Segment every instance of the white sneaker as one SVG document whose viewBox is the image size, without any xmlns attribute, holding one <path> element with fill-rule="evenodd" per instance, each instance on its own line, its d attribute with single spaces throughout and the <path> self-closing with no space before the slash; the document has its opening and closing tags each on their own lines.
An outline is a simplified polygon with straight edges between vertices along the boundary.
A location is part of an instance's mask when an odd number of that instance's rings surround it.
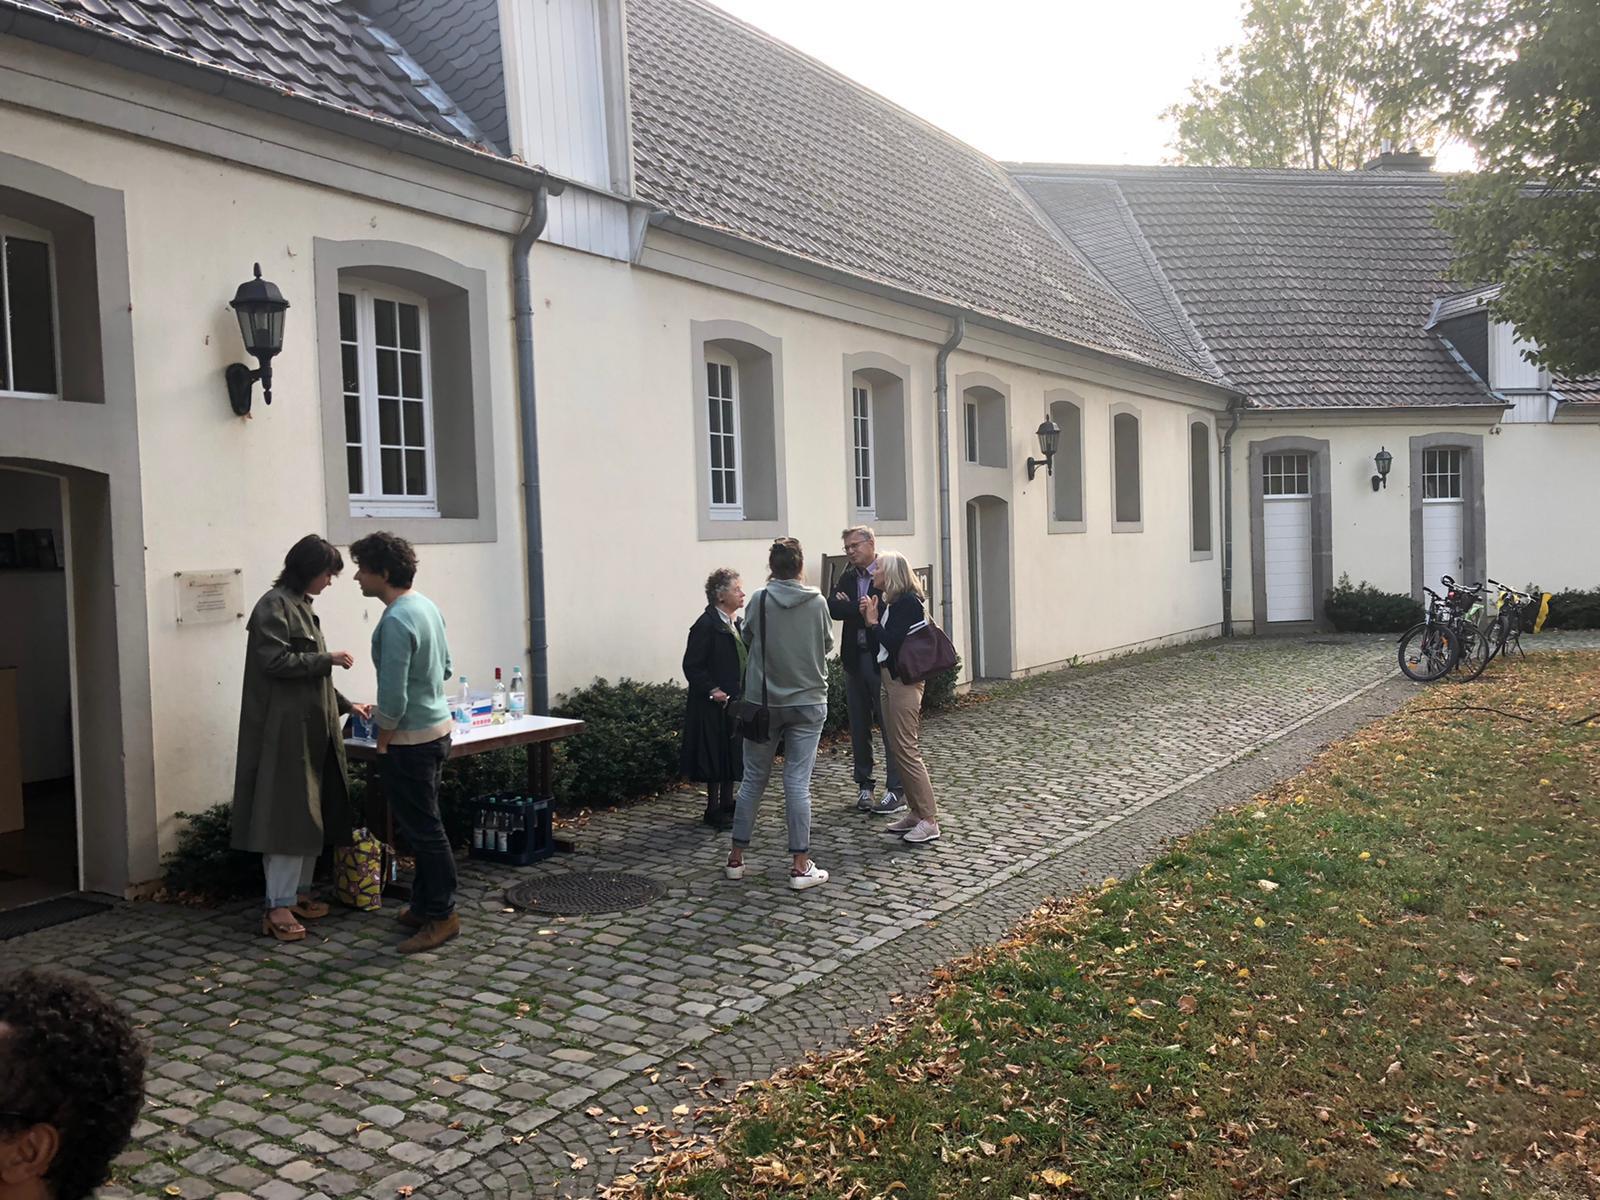
<svg viewBox="0 0 1600 1200">
<path fill-rule="evenodd" d="M 889 835 L 899 836 L 907 833 L 915 828 L 919 823 L 919 819 L 909 813 L 886 826 L 882 832 Z"/>
<path fill-rule="evenodd" d="M 742 859 L 738 865 L 729 864 L 725 863 L 724 868 L 725 877 L 731 880 L 739 880 L 743 878 L 747 868 L 751 865 L 748 860 Z"/>
<path fill-rule="evenodd" d="M 829 873 L 813 861 L 808 864 L 806 872 L 798 875 L 790 874 L 789 885 L 793 890 L 805 890 L 826 883 L 829 878 Z"/>
<path fill-rule="evenodd" d="M 917 822 L 913 828 L 905 834 L 903 840 L 909 843 L 917 844 L 937 840 L 940 836 L 940 831 L 937 821 L 923 820 Z"/>
</svg>

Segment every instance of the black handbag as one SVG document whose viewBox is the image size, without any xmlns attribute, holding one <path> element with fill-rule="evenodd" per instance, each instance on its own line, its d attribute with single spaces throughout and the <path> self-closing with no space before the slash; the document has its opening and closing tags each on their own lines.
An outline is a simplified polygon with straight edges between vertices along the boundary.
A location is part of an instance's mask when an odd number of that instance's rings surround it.
<svg viewBox="0 0 1600 1200">
<path fill-rule="evenodd" d="M 766 643 L 768 632 L 766 625 L 766 590 L 763 588 L 760 606 L 760 631 L 763 642 L 761 701 L 759 705 L 749 699 L 740 699 L 736 722 L 739 733 L 745 740 L 764 745 L 770 738 L 770 710 L 767 703 L 768 698 L 766 661 L 768 650 Z"/>
</svg>

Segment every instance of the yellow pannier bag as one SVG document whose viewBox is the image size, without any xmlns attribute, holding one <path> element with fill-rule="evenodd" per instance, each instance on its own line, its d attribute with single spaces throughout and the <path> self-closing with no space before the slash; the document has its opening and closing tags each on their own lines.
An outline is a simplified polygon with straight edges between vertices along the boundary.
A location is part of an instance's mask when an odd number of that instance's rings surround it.
<svg viewBox="0 0 1600 1200">
<path fill-rule="evenodd" d="M 352 845 L 335 847 L 334 866 L 336 897 L 340 903 L 362 911 L 378 910 L 382 905 L 384 849 L 382 843 L 368 829 L 355 830 Z"/>
</svg>

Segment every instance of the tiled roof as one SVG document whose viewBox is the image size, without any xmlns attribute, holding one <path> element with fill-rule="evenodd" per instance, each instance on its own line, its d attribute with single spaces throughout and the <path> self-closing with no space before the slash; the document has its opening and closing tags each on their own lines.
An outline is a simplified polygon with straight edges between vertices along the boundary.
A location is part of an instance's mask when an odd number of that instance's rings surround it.
<svg viewBox="0 0 1600 1200">
<path fill-rule="evenodd" d="M 408 50 L 457 106 L 474 122 L 485 138 L 503 153 L 510 153 L 504 74 L 497 0 L 364 0 L 364 10 Z"/>
<path fill-rule="evenodd" d="M 1191 353 L 1157 333 L 1043 222 L 994 161 L 794 49 L 697 0 L 627 0 L 636 190 L 641 198 L 691 223 L 901 291 L 960 308 L 1011 326 L 1192 377 L 1211 378 Z"/>
<path fill-rule="evenodd" d="M 484 143 L 484 133 L 386 31 L 340 0 L 0 0 L 0 6 L 55 20 L 145 50 L 174 58 L 336 109 L 466 143 Z"/>
<path fill-rule="evenodd" d="M 1433 216 L 1444 195 L 1444 177 L 1417 172 L 1328 172 L 1170 167 L 1079 167 L 1015 164 L 1013 174 L 1068 235 L 1157 322 L 1188 319 L 1226 378 L 1259 406 L 1273 408 L 1344 408 L 1500 404 L 1456 362 L 1438 338 L 1424 328 L 1435 301 L 1460 290 L 1446 278 L 1451 246 Z M 1109 238 L 1085 197 L 1107 191 L 1121 197 L 1135 221 L 1127 237 Z M 1177 313 L 1162 311 L 1154 284 L 1140 289 L 1125 282 L 1149 273 L 1148 255 L 1179 302 Z"/>
</svg>

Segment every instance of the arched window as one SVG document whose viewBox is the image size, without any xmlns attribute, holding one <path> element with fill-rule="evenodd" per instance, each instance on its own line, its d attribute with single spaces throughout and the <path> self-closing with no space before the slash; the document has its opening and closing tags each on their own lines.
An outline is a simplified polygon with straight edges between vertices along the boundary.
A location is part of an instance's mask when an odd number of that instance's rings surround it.
<svg viewBox="0 0 1600 1200">
<path fill-rule="evenodd" d="M 1084 528 L 1083 466 L 1082 451 L 1082 411 L 1080 403 L 1062 398 L 1049 401 L 1049 417 L 1061 431 L 1050 480 L 1050 532 L 1082 532 Z"/>
<path fill-rule="evenodd" d="M 908 417 L 905 401 L 907 367 L 883 354 L 865 352 L 845 356 L 847 479 L 847 523 L 873 525 L 880 534 L 899 535 L 912 533 L 911 469 Z"/>
<path fill-rule="evenodd" d="M 1112 491 L 1114 532 L 1142 532 L 1141 432 L 1139 414 L 1131 406 L 1121 405 L 1112 409 Z"/>
<path fill-rule="evenodd" d="M 781 409 L 781 346 L 778 340 L 752 326 L 732 321 L 691 322 L 692 351 L 695 364 L 694 410 L 696 415 L 699 512 L 700 539 L 775 537 L 784 531 L 783 439 Z"/>
<path fill-rule="evenodd" d="M 1209 558 L 1212 552 L 1211 439 L 1208 425 L 1201 421 L 1191 421 L 1189 428 L 1190 451 L 1191 533 L 1191 557 L 1196 558 Z"/>
</svg>

